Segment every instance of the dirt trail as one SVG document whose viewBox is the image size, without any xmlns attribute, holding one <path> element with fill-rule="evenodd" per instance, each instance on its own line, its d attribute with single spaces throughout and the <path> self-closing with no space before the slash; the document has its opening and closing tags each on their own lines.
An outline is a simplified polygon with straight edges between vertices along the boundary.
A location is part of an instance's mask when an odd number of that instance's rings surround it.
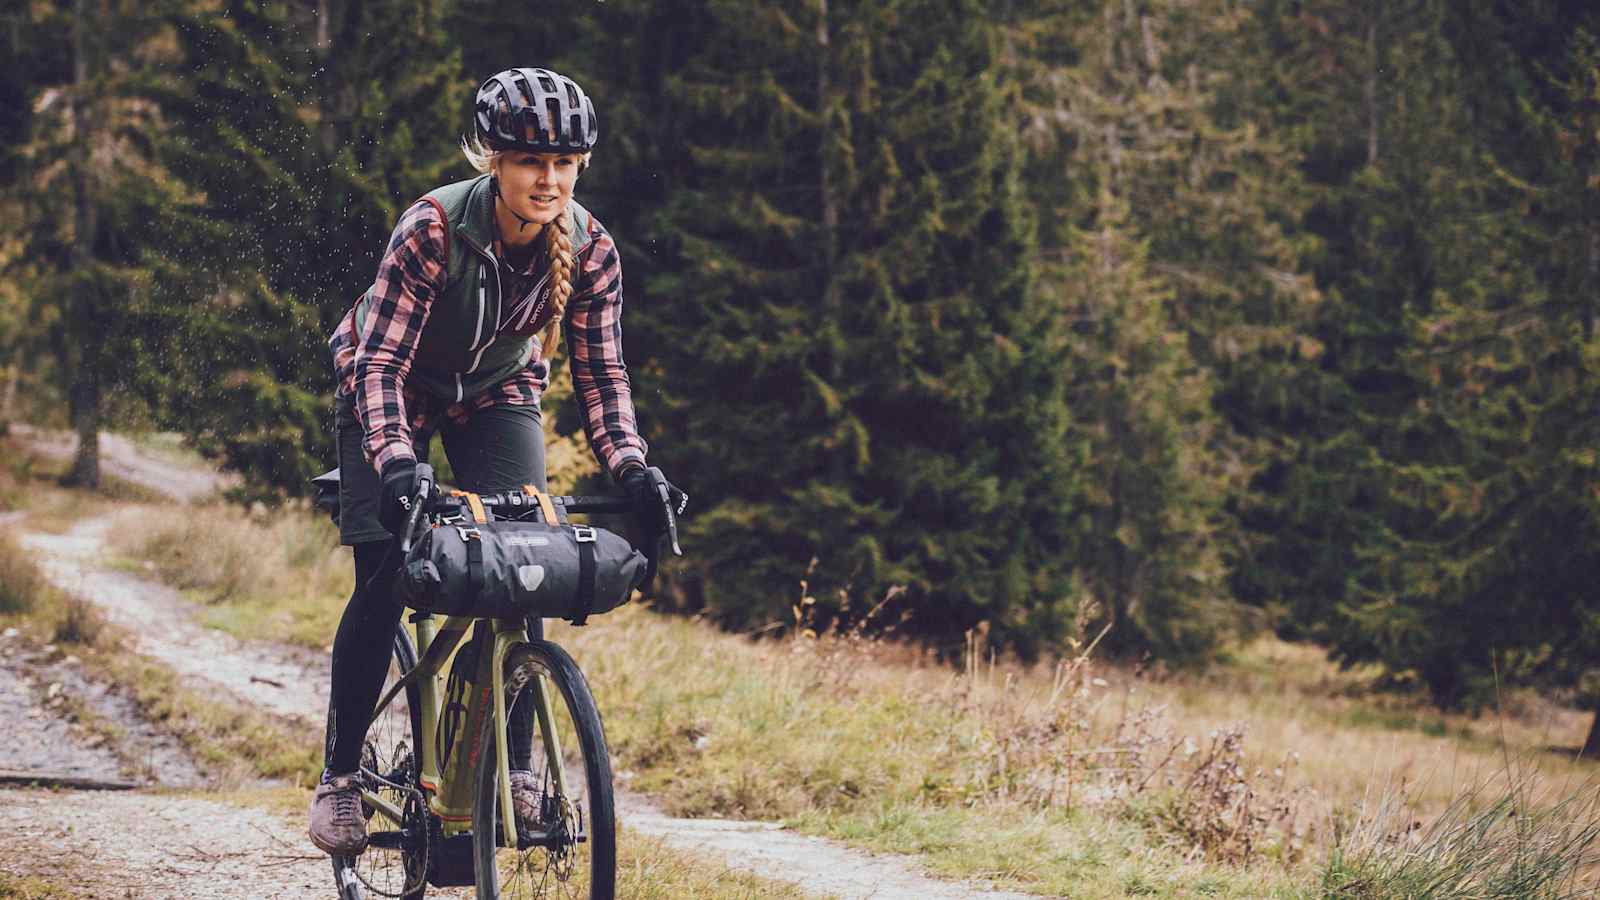
<svg viewBox="0 0 1600 900">
<path fill-rule="evenodd" d="M 328 655 L 282 645 L 243 642 L 225 633 L 196 623 L 194 606 L 174 589 L 103 565 L 107 537 L 121 518 L 135 512 L 136 508 L 80 521 L 64 534 L 25 533 L 22 544 L 36 552 L 46 577 L 59 589 L 95 602 L 109 620 L 135 635 L 130 650 L 154 658 L 187 680 L 221 689 L 234 697 L 282 716 L 322 722 L 330 676 Z"/>
<path fill-rule="evenodd" d="M 161 458 L 141 448 L 125 437 L 102 431 L 99 435 L 100 461 L 102 471 L 183 502 L 201 500 L 238 483 L 238 477 Z M 75 454 L 77 442 L 73 431 L 41 429 L 22 423 L 12 423 L 8 434 L 26 441 L 35 452 L 53 459 L 65 459 Z"/>
<path fill-rule="evenodd" d="M 76 795 L 0 791 L 0 819 L 18 826 L 0 830 L 0 870 L 57 879 L 60 870 L 75 871 L 78 895 L 88 897 L 283 897 L 332 896 L 331 873 L 324 857 L 310 851 L 297 822 L 287 823 L 273 814 L 194 798 L 150 793 Z M 47 577 L 59 587 L 95 603 L 112 620 L 138 635 L 130 650 L 153 657 L 194 684 L 216 691 L 218 696 L 320 727 L 325 711 L 329 669 L 325 655 L 267 642 L 244 642 L 194 622 L 194 607 L 173 589 L 104 565 L 106 539 L 121 513 L 110 513 L 80 522 L 63 535 L 28 534 L 22 539 L 38 553 Z M 877 900 L 1025 900 L 1026 896 L 926 878 L 910 858 L 871 855 L 836 843 L 787 832 L 774 823 L 680 819 L 667 816 L 641 796 L 619 795 L 620 823 L 683 850 L 720 857 L 731 867 L 800 885 L 820 895 Z"/>
</svg>

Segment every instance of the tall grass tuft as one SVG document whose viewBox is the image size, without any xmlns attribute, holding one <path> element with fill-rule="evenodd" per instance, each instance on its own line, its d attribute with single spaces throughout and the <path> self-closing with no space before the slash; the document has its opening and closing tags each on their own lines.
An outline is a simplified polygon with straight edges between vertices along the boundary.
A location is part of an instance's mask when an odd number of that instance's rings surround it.
<svg viewBox="0 0 1600 900">
<path fill-rule="evenodd" d="M 56 642 L 89 646 L 99 646 L 108 637 L 106 618 L 92 603 L 78 596 L 67 596 L 62 603 L 62 609 L 53 631 L 53 638 Z"/>
<path fill-rule="evenodd" d="M 32 611 L 48 588 L 48 584 L 26 548 L 22 547 L 11 532 L 0 530 L 0 614 L 20 614 Z"/>
<path fill-rule="evenodd" d="M 1492 898 L 1550 900 L 1596 896 L 1595 868 L 1600 865 L 1600 797 L 1593 783 L 1549 803 L 1531 803 L 1528 790 L 1515 786 L 1494 797 L 1481 789 L 1462 793 L 1427 826 L 1417 820 L 1402 790 L 1388 791 L 1370 814 L 1358 816 L 1354 823 L 1337 827 L 1332 851 L 1322 876 L 1323 897 L 1341 900 L 1377 900 L 1426 897 L 1441 900 L 1488 900 Z"/>
</svg>

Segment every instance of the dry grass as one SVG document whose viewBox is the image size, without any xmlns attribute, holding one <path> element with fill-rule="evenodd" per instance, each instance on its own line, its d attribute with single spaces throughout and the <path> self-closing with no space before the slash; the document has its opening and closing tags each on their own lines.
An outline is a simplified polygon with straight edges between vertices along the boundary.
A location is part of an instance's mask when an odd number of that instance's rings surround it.
<svg viewBox="0 0 1600 900">
<path fill-rule="evenodd" d="M 105 643 L 107 635 L 107 623 L 103 614 L 89 601 L 77 596 L 65 596 L 61 604 L 61 611 L 53 631 L 54 642 L 93 647 Z"/>
<path fill-rule="evenodd" d="M 1415 700 L 1372 693 L 1373 672 L 1337 670 L 1314 648 L 1264 640 L 1240 649 L 1231 663 L 1201 675 L 1102 664 L 1089 649 L 1072 658 L 1029 667 L 993 657 L 975 634 L 962 667 L 955 670 L 911 648 L 856 632 L 756 641 L 628 606 L 580 630 L 555 624 L 551 635 L 574 651 L 596 689 L 622 779 L 680 814 L 784 819 L 796 827 L 878 850 L 915 853 L 937 874 L 983 878 L 1049 896 L 1394 896 L 1338 887 L 1338 872 L 1366 872 L 1398 838 L 1362 843 L 1347 822 L 1359 821 L 1383 786 L 1403 784 L 1408 822 L 1467 821 L 1501 802 L 1512 768 L 1528 796 L 1564 798 L 1581 789 L 1593 767 L 1544 748 L 1580 742 L 1586 718 L 1527 694 L 1509 695 L 1499 714 L 1481 719 L 1437 713 Z M 256 517 L 221 508 L 152 511 L 140 542 L 122 550 L 212 602 L 213 622 L 247 634 L 326 646 L 349 588 L 349 561 L 325 521 L 297 509 Z M 1551 802 L 1526 808 L 1559 817 L 1584 836 L 1583 808 Z M 1499 847 L 1516 829 L 1481 830 Z M 198 544 L 217 549 L 209 563 L 195 558 Z"/>
<path fill-rule="evenodd" d="M 0 529 L 0 615 L 16 615 L 28 613 L 36 607 L 48 589 L 48 584 L 30 557 L 9 530 Z"/>
<path fill-rule="evenodd" d="M 66 900 L 76 895 L 69 891 L 51 884 L 37 877 L 18 877 L 0 871 L 0 900 Z"/>
<path fill-rule="evenodd" d="M 34 627 L 42 634 L 50 635 L 46 642 L 64 643 L 85 647 L 102 646 L 114 649 L 116 642 L 108 632 L 104 616 L 89 602 L 59 591 L 46 579 L 30 552 L 19 543 L 11 533 L 0 529 L 0 623 L 17 623 Z"/>
<path fill-rule="evenodd" d="M 1471 790 L 1457 797 L 1447 810 L 1426 823 L 1415 818 L 1402 787 L 1386 793 L 1372 809 L 1343 824 L 1322 878 L 1324 896 L 1340 898 L 1421 897 L 1457 900 L 1484 898 L 1538 898 L 1552 900 L 1597 896 L 1596 866 L 1600 859 L 1594 850 L 1600 838 L 1600 796 L 1592 782 L 1576 793 L 1539 797 L 1525 784 L 1497 792 Z"/>
<path fill-rule="evenodd" d="M 784 818 L 799 827 L 877 849 L 921 853 L 935 870 L 955 876 L 980 876 L 1046 895 L 1297 896 L 1309 891 L 1343 834 L 1333 824 L 1357 813 L 1374 785 L 1405 781 L 1412 822 L 1497 803 L 1491 780 L 1515 763 L 1520 781 L 1548 798 L 1579 793 L 1593 767 L 1542 749 L 1582 737 L 1582 717 L 1524 698 L 1494 726 L 1504 742 L 1488 739 L 1489 724 L 1362 695 L 1364 674 L 1340 672 L 1313 650 L 1265 640 L 1241 651 L 1236 664 L 1206 676 L 1179 676 L 1095 663 L 1090 655 L 1030 668 L 993 659 L 975 637 L 962 669 L 956 672 L 911 649 L 845 634 L 758 643 L 628 607 L 582 630 L 556 625 L 551 635 L 574 650 L 596 689 L 619 764 L 636 786 L 658 796 L 676 813 Z"/>
<path fill-rule="evenodd" d="M 326 516 L 298 507 L 244 514 L 236 505 L 179 506 L 148 505 L 113 535 L 113 549 L 134 569 L 151 572 L 206 605 L 205 623 L 244 638 L 269 638 L 319 649 L 328 647 L 351 589 L 352 567 L 349 548 L 339 547 L 336 529 Z"/>
</svg>

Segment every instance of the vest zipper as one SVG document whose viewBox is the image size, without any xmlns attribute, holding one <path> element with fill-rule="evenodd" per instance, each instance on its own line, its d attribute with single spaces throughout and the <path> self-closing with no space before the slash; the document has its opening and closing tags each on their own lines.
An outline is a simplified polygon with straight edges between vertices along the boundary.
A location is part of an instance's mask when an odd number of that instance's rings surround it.
<svg viewBox="0 0 1600 900">
<path fill-rule="evenodd" d="M 469 347 L 476 348 L 482 336 L 482 328 L 486 304 L 485 290 L 486 291 L 484 267 L 481 262 L 479 266 L 478 297 L 479 302 L 477 320 L 474 337 Z"/>
<path fill-rule="evenodd" d="M 468 245 L 493 264 L 488 267 L 493 271 L 497 295 L 503 304 L 504 298 L 499 273 L 499 261 L 491 254 L 468 241 Z M 498 336 L 498 324 L 487 340 L 481 347 L 476 347 L 476 353 L 470 367 L 466 371 L 466 375 L 476 371 L 487 348 L 493 344 Z M 480 263 L 480 297 L 478 330 L 480 337 L 486 302 L 483 291 L 482 271 L 484 266 Z M 459 381 L 460 373 L 458 373 L 458 395 L 460 392 Z"/>
</svg>

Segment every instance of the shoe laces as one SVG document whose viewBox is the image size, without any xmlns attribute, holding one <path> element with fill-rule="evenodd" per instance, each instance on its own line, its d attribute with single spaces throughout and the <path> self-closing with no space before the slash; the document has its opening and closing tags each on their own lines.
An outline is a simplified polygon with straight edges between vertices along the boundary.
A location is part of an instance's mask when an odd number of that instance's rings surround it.
<svg viewBox="0 0 1600 900">
<path fill-rule="evenodd" d="M 331 794 L 334 810 L 334 819 L 339 824 L 346 825 L 355 824 L 360 816 L 359 790 L 353 778 L 341 782 L 337 780 L 329 783 L 335 787 Z"/>
</svg>

